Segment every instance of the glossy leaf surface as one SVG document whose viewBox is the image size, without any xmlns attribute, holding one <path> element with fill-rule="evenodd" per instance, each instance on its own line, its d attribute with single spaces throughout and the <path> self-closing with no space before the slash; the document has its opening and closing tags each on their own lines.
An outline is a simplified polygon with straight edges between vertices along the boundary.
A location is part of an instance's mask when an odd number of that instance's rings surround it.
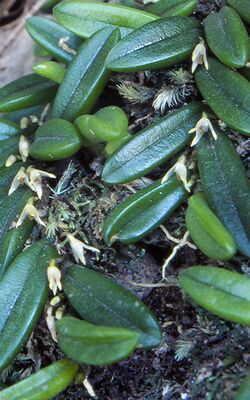
<svg viewBox="0 0 250 400">
<path fill-rule="evenodd" d="M 7 232 L 0 242 L 0 278 L 2 275 L 8 267 L 18 254 L 22 251 L 24 246 L 32 231 L 34 224 L 31 220 L 26 220 L 20 227 L 16 228 L 12 228 L 9 230 Z"/>
<path fill-rule="evenodd" d="M 236 251 L 236 246 L 235 241 L 206 203 L 205 196 L 201 193 L 197 193 L 189 199 L 189 203 L 185 217 L 188 230 L 192 239 L 198 248 L 209 258 L 217 260 L 226 260 L 232 258 Z"/>
<path fill-rule="evenodd" d="M 61 350 L 69 357 L 75 361 L 90 365 L 108 365 L 119 361 L 129 356 L 135 348 L 137 344 L 139 335 L 137 332 L 122 328 L 97 326 L 88 323 L 72 317 L 65 317 L 58 321 L 57 320 L 56 326 L 58 333 L 58 344 Z"/>
<path fill-rule="evenodd" d="M 3 118 L 0 118 L 0 141 L 11 138 L 14 136 L 18 135 L 20 132 L 20 127 L 16 123 L 8 121 Z"/>
<path fill-rule="evenodd" d="M 243 324 L 250 325 L 250 279 L 238 273 L 229 271 L 225 269 L 206 266 L 195 266 L 182 271 L 179 277 L 181 285 L 185 292 L 198 304 L 214 314 L 227 320 Z"/>
<path fill-rule="evenodd" d="M 237 68 L 244 67 L 250 58 L 250 46 L 248 34 L 244 25 L 240 17 L 235 10 L 230 7 L 225 6 L 217 13 L 213 13 L 209 14 L 205 21 L 205 31 L 207 43 L 212 51 L 220 61 L 230 67 Z"/>
<path fill-rule="evenodd" d="M 102 92 L 107 82 L 109 76 L 109 72 L 104 65 L 108 54 L 112 48 L 119 39 L 119 31 L 111 28 L 105 28 L 95 34 L 81 46 L 77 54 L 67 70 L 65 77 L 59 88 L 52 110 L 52 118 L 61 118 L 72 121 L 82 114 L 88 113 L 92 108 Z"/>
<path fill-rule="evenodd" d="M 195 73 L 195 79 L 198 87 L 205 100 L 219 118 L 226 123 L 229 127 L 238 131 L 248 136 L 250 135 L 250 116 L 249 112 L 250 104 L 250 82 L 240 75 L 239 73 L 232 70 L 225 66 L 215 59 L 209 58 L 209 69 L 207 70 L 203 67 L 198 68 Z"/>
<path fill-rule="evenodd" d="M 229 5 L 233 8 L 239 13 L 243 20 L 247 22 L 248 23 L 250 23 L 250 13 L 249 0 L 227 0 L 228 5 Z"/>
<path fill-rule="evenodd" d="M 65 68 L 61 65 L 55 62 L 51 61 L 45 61 L 39 63 L 33 64 L 32 68 L 35 73 L 43 77 L 51 80 L 59 84 L 62 83 L 63 80 L 65 76 L 66 71 Z"/>
<path fill-rule="evenodd" d="M 202 35 L 200 28 L 200 24 L 197 20 L 187 17 L 172 17 L 160 19 L 151 22 L 132 32 L 120 41 L 114 48 L 109 55 L 106 64 L 108 68 L 114 71 L 123 71 L 125 72 L 146 70 L 166 67 L 182 61 L 191 56 L 193 50 Z"/>
<path fill-rule="evenodd" d="M 145 8 L 145 10 L 151 13 L 158 15 L 162 17 L 179 16 L 185 16 L 189 15 L 193 12 L 197 5 L 198 1 L 196 0 L 158 0 L 157 2 L 150 4 L 148 4 Z"/>
<path fill-rule="evenodd" d="M 233 237 L 240 252 L 249 257 L 250 255 L 250 187 L 246 172 L 240 158 L 231 142 L 222 131 L 217 130 L 218 137 L 216 141 L 209 135 L 203 138 L 198 146 L 198 166 L 202 187 L 209 205 Z"/>
<path fill-rule="evenodd" d="M 70 266 L 67 270 L 62 282 L 65 293 L 69 301 L 83 319 L 91 323 L 98 325 L 126 328 L 132 331 L 140 333 L 139 344 L 142 347 L 149 348 L 158 345 L 161 340 L 161 332 L 158 323 L 154 316 L 146 306 L 135 296 L 127 290 L 102 274 L 89 269 L 85 267 L 75 266 Z"/>
<path fill-rule="evenodd" d="M 164 183 L 157 182 L 147 187 L 128 197 L 113 210 L 105 222 L 103 230 L 104 239 L 108 245 L 112 245 L 116 241 L 128 244 L 137 242 L 155 229 L 168 217 L 172 214 L 175 210 L 187 197 L 187 192 L 182 183 L 177 178 L 173 177 Z"/>
<path fill-rule="evenodd" d="M 49 52 L 52 56 L 61 61 L 68 64 L 73 60 L 74 54 L 80 46 L 82 44 L 82 40 L 56 22 L 50 19 L 43 17 L 38 16 L 34 16 L 27 19 L 26 24 L 26 28 L 28 32 L 35 42 L 41 46 Z M 69 38 L 65 42 L 69 49 L 68 51 L 60 45 L 60 40 L 64 39 Z"/>
<path fill-rule="evenodd" d="M 115 106 L 109 106 L 101 109 L 93 115 L 84 115 L 79 117 L 75 122 L 80 131 L 84 138 L 86 138 L 89 143 L 93 144 L 105 141 L 112 142 L 120 139 L 123 137 L 128 135 L 127 131 L 128 129 L 128 119 L 126 115 L 123 110 L 119 107 Z"/>
<path fill-rule="evenodd" d="M 89 37 L 100 29 L 107 27 L 120 27 L 121 36 L 127 35 L 132 29 L 138 28 L 143 25 L 158 18 L 157 16 L 132 8 L 124 6 L 109 4 L 104 4 L 101 2 L 69 0 L 61 3 L 56 6 L 53 11 L 58 22 L 79 36 L 84 37 Z"/>
<path fill-rule="evenodd" d="M 201 115 L 203 106 L 199 103 L 192 103 L 174 112 L 169 114 L 143 130 L 137 134 L 116 152 L 112 156 L 105 164 L 102 174 L 102 178 L 105 182 L 112 183 L 125 183 L 131 181 L 136 178 L 146 174 L 166 161 L 181 150 L 192 138 L 188 131 L 194 126 Z"/>
<path fill-rule="evenodd" d="M 46 241 L 39 241 L 20 254 L 14 261 L 3 276 L 0 282 L 0 300 L 1 304 L 0 317 L 0 339 L 1 343 L 0 352 L 0 370 L 6 367 L 20 350 L 23 345 L 28 338 L 41 314 L 48 292 L 47 274 L 46 274 L 49 261 L 57 256 L 54 248 L 48 245 Z"/>
<path fill-rule="evenodd" d="M 63 159 L 69 157 L 79 151 L 82 145 L 82 141 L 81 136 L 75 126 L 69 122 L 61 119 L 51 119 L 38 128 L 35 134 L 34 142 L 30 145 L 30 154 L 33 158 L 44 161 L 50 161 Z"/>
<path fill-rule="evenodd" d="M 78 370 L 78 366 L 75 362 L 65 359 L 56 362 L 45 368 L 41 369 L 36 373 L 6 389 L 0 393 L 1 400 L 47 400 L 52 398 L 65 389 L 73 380 Z"/>
<path fill-rule="evenodd" d="M 31 75 L 26 75 L 0 88 L 0 112 L 7 112 L 19 110 L 25 108 L 47 103 L 51 101 L 54 97 L 56 93 L 57 88 L 56 84 L 35 74 L 29 74 Z"/>
</svg>

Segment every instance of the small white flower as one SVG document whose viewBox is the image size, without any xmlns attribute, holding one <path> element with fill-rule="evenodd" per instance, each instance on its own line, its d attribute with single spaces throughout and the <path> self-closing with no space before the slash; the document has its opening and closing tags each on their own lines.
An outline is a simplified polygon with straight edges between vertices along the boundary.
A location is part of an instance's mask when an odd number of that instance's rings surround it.
<svg viewBox="0 0 250 400">
<path fill-rule="evenodd" d="M 190 181 L 187 181 L 187 178 L 188 170 L 185 164 L 186 158 L 183 154 L 182 156 L 180 156 L 176 163 L 173 166 L 164 176 L 161 181 L 162 184 L 168 180 L 172 175 L 176 174 L 176 175 L 183 183 L 185 188 L 189 193 L 190 191 L 190 189 L 193 183 L 190 179 Z"/>
<path fill-rule="evenodd" d="M 26 162 L 27 159 L 29 154 L 29 143 L 27 139 L 22 135 L 20 136 L 19 147 L 19 151 L 23 162 Z"/>
<path fill-rule="evenodd" d="M 18 228 L 24 221 L 27 217 L 32 220 L 34 219 L 38 224 L 45 226 L 45 224 L 41 219 L 39 216 L 38 210 L 36 208 L 33 204 L 33 198 L 31 198 L 27 203 L 24 208 L 16 224 L 16 228 Z"/>
<path fill-rule="evenodd" d="M 60 307 L 56 310 L 55 314 L 55 318 L 58 320 L 60 320 L 63 316 L 63 311 L 64 311 L 62 307 Z"/>
<path fill-rule="evenodd" d="M 49 283 L 49 287 L 52 291 L 54 295 L 55 296 L 57 292 L 57 289 L 62 290 L 61 277 L 61 271 L 57 268 L 55 264 L 55 260 L 51 260 L 49 267 L 47 269 L 47 275 Z"/>
<path fill-rule="evenodd" d="M 31 189 L 32 190 L 37 193 L 39 199 L 43 198 L 42 197 L 42 178 L 45 177 L 54 179 L 57 177 L 53 174 L 51 174 L 41 170 L 36 169 L 31 166 L 27 168 L 27 171 L 26 171 L 29 178 L 29 186 Z"/>
<path fill-rule="evenodd" d="M 47 325 L 52 337 L 52 338 L 56 343 L 57 341 L 57 337 L 55 325 L 55 319 L 52 313 L 53 311 L 52 307 L 48 307 L 47 313 L 46 320 Z"/>
<path fill-rule="evenodd" d="M 10 155 L 7 159 L 5 163 L 5 166 L 8 167 L 12 166 L 17 160 L 17 157 L 14 155 Z"/>
<path fill-rule="evenodd" d="M 207 115 L 204 111 L 202 114 L 202 118 L 197 122 L 196 126 L 189 131 L 189 133 L 193 133 L 196 132 L 196 134 L 191 144 L 191 147 L 195 146 L 200 140 L 204 134 L 210 131 L 211 132 L 213 137 L 216 141 L 217 137 L 217 135 L 212 125 L 210 120 L 209 120 Z"/>
<path fill-rule="evenodd" d="M 203 40 L 201 39 L 200 43 L 197 45 L 196 46 L 192 54 L 192 73 L 194 73 L 198 65 L 204 65 L 207 70 L 208 70 L 209 67 L 208 64 L 206 52 L 206 48 Z"/>
<path fill-rule="evenodd" d="M 86 252 L 85 249 L 94 252 L 101 252 L 97 248 L 90 246 L 81 241 L 77 239 L 71 234 L 67 233 L 67 238 L 71 247 L 72 252 L 74 257 L 77 263 L 80 260 L 85 266 L 86 264 L 86 260 L 84 254 L 85 256 Z"/>
<path fill-rule="evenodd" d="M 10 196 L 19 186 L 24 184 L 24 183 L 29 185 L 28 178 L 24 167 L 21 167 L 14 178 L 11 184 L 8 194 Z"/>
</svg>

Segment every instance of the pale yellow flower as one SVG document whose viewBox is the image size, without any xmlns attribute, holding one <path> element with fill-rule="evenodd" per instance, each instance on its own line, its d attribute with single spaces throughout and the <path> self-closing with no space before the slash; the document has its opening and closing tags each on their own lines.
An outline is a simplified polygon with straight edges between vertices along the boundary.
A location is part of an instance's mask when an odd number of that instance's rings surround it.
<svg viewBox="0 0 250 400">
<path fill-rule="evenodd" d="M 206 48 L 203 40 L 201 39 L 200 43 L 197 45 L 196 46 L 192 54 L 192 73 L 194 73 L 198 65 L 204 65 L 207 70 L 209 69 L 206 52 Z"/>
<path fill-rule="evenodd" d="M 48 173 L 45 171 L 40 170 L 36 169 L 31 166 L 29 167 L 28 167 L 26 172 L 28 176 L 29 180 L 29 186 L 33 191 L 37 193 L 39 199 L 43 198 L 42 197 L 43 190 L 42 189 L 42 178 L 45 177 L 53 179 L 57 178 L 56 177 L 54 174 Z"/>
<path fill-rule="evenodd" d="M 193 133 L 196 132 L 196 134 L 191 144 L 191 147 L 195 146 L 200 140 L 204 134 L 210 131 L 212 135 L 215 140 L 217 139 L 217 135 L 213 127 L 211 122 L 208 118 L 207 114 L 204 111 L 202 114 L 202 118 L 198 121 L 195 127 L 190 130 L 189 129 L 189 133 Z"/>
<path fill-rule="evenodd" d="M 8 194 L 10 196 L 19 186 L 24 184 L 24 183 L 29 185 L 28 178 L 24 167 L 21 167 L 14 178 L 11 184 Z"/>
<path fill-rule="evenodd" d="M 49 287 L 52 291 L 54 295 L 55 296 L 57 292 L 57 289 L 62 290 L 61 277 L 61 271 L 57 268 L 55 264 L 55 260 L 51 260 L 49 267 L 47 269 L 47 275 L 49 283 Z"/>
<path fill-rule="evenodd" d="M 85 249 L 94 252 L 100 252 L 97 248 L 90 246 L 81 241 L 77 239 L 71 234 L 67 233 L 67 238 L 71 247 L 72 252 L 74 257 L 77 263 L 80 260 L 85 266 L 86 264 L 86 260 L 84 254 L 85 256 L 86 252 Z"/>
<path fill-rule="evenodd" d="M 45 224 L 41 219 L 39 216 L 38 210 L 36 208 L 33 204 L 33 198 L 31 198 L 27 203 L 24 208 L 16 224 L 16 228 L 18 228 L 24 221 L 27 217 L 32 220 L 34 219 L 38 224 L 45 226 Z"/>
<path fill-rule="evenodd" d="M 23 162 L 26 162 L 27 159 L 29 154 L 29 143 L 25 136 L 21 135 L 20 137 L 19 146 L 19 151 Z"/>
<path fill-rule="evenodd" d="M 191 185 L 192 187 L 191 181 L 187 181 L 188 170 L 185 164 L 186 160 L 186 158 L 183 154 L 182 156 L 180 156 L 176 163 L 173 166 L 164 176 L 161 181 L 162 184 L 168 180 L 172 175 L 176 174 L 177 177 L 182 181 L 185 188 L 189 193 L 190 191 Z"/>
<path fill-rule="evenodd" d="M 52 307 L 48 307 L 47 313 L 46 320 L 47 325 L 50 332 L 53 340 L 56 342 L 57 342 L 57 337 L 55 325 L 55 319 L 52 313 L 53 313 L 53 311 Z"/>
</svg>

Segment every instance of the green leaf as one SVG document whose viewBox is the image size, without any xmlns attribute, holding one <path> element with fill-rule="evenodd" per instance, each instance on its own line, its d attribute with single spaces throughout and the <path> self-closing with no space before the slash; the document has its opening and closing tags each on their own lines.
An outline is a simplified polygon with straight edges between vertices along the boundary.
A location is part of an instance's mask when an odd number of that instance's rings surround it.
<svg viewBox="0 0 250 400">
<path fill-rule="evenodd" d="M 53 9 L 54 14 L 59 23 L 76 34 L 81 37 L 89 37 L 100 29 L 109 27 L 120 28 L 121 35 L 124 36 L 130 32 L 130 31 L 158 18 L 157 16 L 132 8 L 124 6 L 109 4 L 104 4 L 99 2 L 77 0 L 66 1 L 59 4 Z"/>
<path fill-rule="evenodd" d="M 161 332 L 158 323 L 154 316 L 146 306 L 135 296 L 126 289 L 107 278 L 102 274 L 89 269 L 85 267 L 74 266 L 70 266 L 66 271 L 62 281 L 63 289 L 69 301 L 80 315 L 84 319 L 89 322 L 98 325 L 126 328 L 132 331 L 140 333 L 139 346 L 146 348 L 150 348 L 159 344 L 161 340 Z"/>
<path fill-rule="evenodd" d="M 57 320 L 56 326 L 58 333 L 58 344 L 61 350 L 69 357 L 78 362 L 90 365 L 108 365 L 117 362 L 126 358 L 132 353 L 136 346 L 138 341 L 139 334 L 124 328 L 96 326 L 72 317 L 65 317 L 58 321 Z"/>
<path fill-rule="evenodd" d="M 4 114 L 3 119 L 18 124 L 19 127 L 20 125 L 20 121 L 23 117 L 27 117 L 28 119 L 32 114 L 32 116 L 36 116 L 39 119 L 45 107 L 46 106 L 41 105 L 37 105 L 39 106 L 30 107 L 20 110 L 7 113 L 8 114 Z"/>
<path fill-rule="evenodd" d="M 116 106 L 109 106 L 101 109 L 93 115 L 85 115 L 78 117 L 75 123 L 79 129 L 83 137 L 86 138 L 88 143 L 92 145 L 92 144 L 99 143 L 104 141 L 113 142 L 119 140 L 128 135 L 128 119 L 126 115 L 122 109 Z"/>
<path fill-rule="evenodd" d="M 48 53 L 60 61 L 69 64 L 73 60 L 74 56 L 74 52 L 79 48 L 82 43 L 82 39 L 76 36 L 72 33 L 56 22 L 50 19 L 38 16 L 34 16 L 27 19 L 26 24 L 26 28 L 28 32 L 35 42 L 41 46 L 48 51 Z M 61 39 L 65 39 L 65 42 L 71 51 L 64 50 L 62 46 L 58 45 Z"/>
<path fill-rule="evenodd" d="M 249 0 L 227 0 L 227 3 L 239 13 L 243 20 L 247 22 L 248 23 L 250 23 L 250 15 Z"/>
<path fill-rule="evenodd" d="M 51 80 L 59 84 L 62 83 L 63 79 L 64 79 L 66 71 L 64 67 L 60 64 L 52 61 L 45 61 L 34 64 L 33 64 L 32 68 L 35 73 L 43 77 Z"/>
<path fill-rule="evenodd" d="M 65 359 L 56 362 L 45 368 L 40 369 L 38 372 L 2 391 L 0 395 L 1 400 L 47 400 L 52 398 L 67 388 L 74 378 L 78 370 L 78 366 L 75 362 Z"/>
<path fill-rule="evenodd" d="M 80 150 L 82 143 L 81 135 L 72 123 L 61 119 L 51 119 L 38 128 L 35 134 L 34 142 L 31 144 L 29 152 L 32 157 L 39 160 L 46 161 L 50 161 L 63 159 L 71 156 Z"/>
<path fill-rule="evenodd" d="M 158 0 L 157 2 L 150 4 L 145 7 L 145 10 L 149 12 L 154 14 L 159 15 L 162 17 L 181 16 L 186 16 L 191 14 L 197 6 L 198 0 Z"/>
<path fill-rule="evenodd" d="M 20 134 L 20 127 L 16 123 L 8 121 L 2 118 L 0 118 L 0 141 L 11 138 L 16 135 Z"/>
<path fill-rule="evenodd" d="M 48 294 L 47 269 L 49 263 L 51 259 L 56 257 L 56 252 L 54 248 L 48 245 L 47 241 L 38 241 L 18 256 L 10 266 L 0 281 L 0 301 L 1 305 L 0 316 L 0 339 L 1 343 L 0 352 L 0 370 L 4 369 L 12 360 L 22 347 L 28 338 L 35 326 L 40 316 Z"/>
<path fill-rule="evenodd" d="M 35 74 L 30 74 L 16 80 L 6 85 L 0 89 L 0 112 L 7 112 L 19 110 L 25 108 L 48 103 L 54 98 L 57 88 L 55 84 L 48 80 L 38 76 Z"/>
<path fill-rule="evenodd" d="M 24 246 L 32 231 L 34 224 L 31 220 L 26 220 L 21 226 L 17 228 L 13 228 L 7 231 L 0 241 L 0 278 L 8 267 L 18 254 L 22 251 Z"/>
<path fill-rule="evenodd" d="M 249 257 L 250 255 L 250 187 L 246 172 L 240 158 L 231 142 L 222 131 L 216 130 L 218 137 L 215 141 L 210 135 L 204 136 L 198 146 L 197 154 L 198 158 L 198 165 L 202 187 L 209 205 L 233 237 L 240 252 Z"/>
<path fill-rule="evenodd" d="M 156 20 L 145 25 L 132 32 L 120 41 L 109 54 L 106 63 L 107 68 L 113 71 L 123 72 L 147 70 L 166 67 L 185 60 L 190 57 L 194 48 L 199 41 L 202 34 L 200 27 L 200 23 L 195 19 L 187 17 L 170 17 Z"/>
<path fill-rule="evenodd" d="M 185 292 L 198 304 L 207 310 L 218 316 L 230 321 L 247 325 L 250 325 L 250 279 L 238 273 L 229 271 L 222 268 L 217 268 L 209 266 L 195 266 L 182 271 L 179 278 L 181 285 Z"/>
<path fill-rule="evenodd" d="M 193 138 L 188 132 L 194 126 L 201 115 L 203 106 L 199 103 L 192 103 L 187 106 L 185 106 L 178 110 L 169 114 L 165 117 L 160 119 L 155 123 L 147 127 L 136 135 L 124 145 L 106 162 L 102 174 L 102 178 L 105 182 L 112 183 L 125 183 L 148 173 L 156 167 L 162 164 L 181 150 Z"/>
<path fill-rule="evenodd" d="M 105 222 L 103 230 L 104 240 L 108 245 L 112 245 L 116 240 L 126 244 L 135 243 L 150 233 L 155 229 L 174 212 L 177 207 L 187 198 L 187 192 L 182 183 L 175 176 L 164 183 L 157 182 L 141 190 L 127 198 L 112 211 Z"/>
<path fill-rule="evenodd" d="M 53 105 L 52 114 L 52 118 L 62 118 L 72 121 L 82 114 L 87 113 L 92 109 L 103 90 L 109 78 L 109 73 L 104 65 L 108 54 L 112 48 L 119 39 L 119 31 L 111 28 L 105 28 L 95 34 L 81 46 L 77 54 L 67 70 L 64 80 L 60 86 Z"/>
<path fill-rule="evenodd" d="M 234 398 L 234 400 L 249 400 L 250 396 L 250 376 L 248 375 L 243 381 L 241 385 Z"/>
<path fill-rule="evenodd" d="M 227 260 L 233 257 L 236 252 L 236 245 L 234 240 L 230 234 L 225 228 L 220 221 L 208 206 L 203 193 L 200 192 L 193 195 L 189 200 L 189 204 L 185 214 L 187 228 L 192 239 L 198 248 L 209 258 L 216 260 Z"/>
<path fill-rule="evenodd" d="M 250 116 L 249 112 L 250 106 L 250 82 L 243 77 L 238 73 L 228 68 L 215 59 L 209 58 L 208 60 L 209 68 L 207 71 L 203 66 L 198 68 L 195 73 L 195 79 L 198 87 L 205 100 L 219 118 L 226 123 L 229 127 L 238 131 L 248 136 L 250 135 Z"/>
<path fill-rule="evenodd" d="M 244 25 L 239 15 L 232 8 L 225 6 L 217 13 L 209 14 L 205 21 L 205 32 L 207 43 L 212 51 L 220 61 L 230 67 L 237 68 L 244 67 L 249 60 L 250 56 L 250 46 L 248 34 Z"/>
</svg>

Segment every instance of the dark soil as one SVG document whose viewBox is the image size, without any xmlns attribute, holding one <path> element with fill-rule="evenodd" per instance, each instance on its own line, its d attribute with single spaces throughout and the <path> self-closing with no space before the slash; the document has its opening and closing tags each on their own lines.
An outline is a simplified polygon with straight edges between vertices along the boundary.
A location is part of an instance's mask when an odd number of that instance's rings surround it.
<svg viewBox="0 0 250 400">
<path fill-rule="evenodd" d="M 104 218 L 117 203 L 130 194 L 130 187 L 106 187 L 99 178 L 103 162 L 102 158 L 82 152 L 75 159 L 56 164 L 57 176 L 62 176 L 71 161 L 76 170 L 65 184 L 69 188 L 66 193 L 52 196 L 49 189 L 41 206 L 47 216 L 49 224 L 62 218 L 62 210 L 66 211 L 62 220 L 83 238 L 87 237 L 91 244 L 101 249 L 101 256 L 98 261 L 90 253 L 87 264 L 92 268 L 102 271 L 128 288 L 140 297 L 156 315 L 163 330 L 163 339 L 160 346 L 150 351 L 137 351 L 129 359 L 113 366 L 102 368 L 81 366 L 96 394 L 96 400 L 204 400 L 231 400 L 241 381 L 250 368 L 250 328 L 229 323 L 217 318 L 191 303 L 190 299 L 186 298 L 178 286 L 177 276 L 179 271 L 188 266 L 212 263 L 198 251 L 186 246 L 179 251 L 169 267 L 166 282 L 158 287 L 143 287 L 143 283 L 152 284 L 161 282 L 161 267 L 166 257 L 171 253 L 174 243 L 168 240 L 160 228 L 143 241 L 133 246 L 117 246 L 108 250 L 102 240 L 101 229 Z M 154 96 L 165 85 L 169 85 L 169 78 L 166 70 L 145 74 L 114 75 L 104 95 L 97 107 L 112 104 L 121 105 L 130 118 L 131 132 L 137 132 L 146 125 L 160 117 L 162 113 L 156 113 L 152 107 Z M 64 356 L 52 340 L 43 315 L 28 343 L 11 367 L 2 373 L 2 381 L 9 384 L 18 380 Z M 164 225 L 173 237 L 181 238 L 185 232 L 184 215 L 185 205 Z M 82 384 L 74 384 L 66 391 L 55 398 L 58 400 L 86 400 L 91 398 Z M 250 141 L 229 132 L 246 166 L 249 167 L 249 157 Z M 139 92 L 138 99 L 132 102 L 118 93 L 116 84 L 130 81 Z M 198 10 L 194 15 L 201 20 L 208 14 L 222 5 L 223 1 L 208 1 L 204 0 L 199 2 Z M 250 275 L 250 266 L 245 258 L 238 256 L 228 263 L 227 267 Z M 63 240 L 59 234 L 54 242 L 64 257 L 64 267 L 73 260 L 66 247 L 62 245 Z M 184 100 L 178 102 L 177 107 L 199 96 L 191 81 L 188 93 Z M 161 175 L 170 165 L 165 165 L 147 178 L 153 179 Z M 62 297 L 62 304 L 68 313 L 73 312 Z M 183 68 L 189 70 L 191 64 L 181 64 L 173 69 Z M 141 180 L 131 185 L 136 189 L 145 183 Z M 88 206 L 82 204 L 88 200 Z"/>
</svg>

